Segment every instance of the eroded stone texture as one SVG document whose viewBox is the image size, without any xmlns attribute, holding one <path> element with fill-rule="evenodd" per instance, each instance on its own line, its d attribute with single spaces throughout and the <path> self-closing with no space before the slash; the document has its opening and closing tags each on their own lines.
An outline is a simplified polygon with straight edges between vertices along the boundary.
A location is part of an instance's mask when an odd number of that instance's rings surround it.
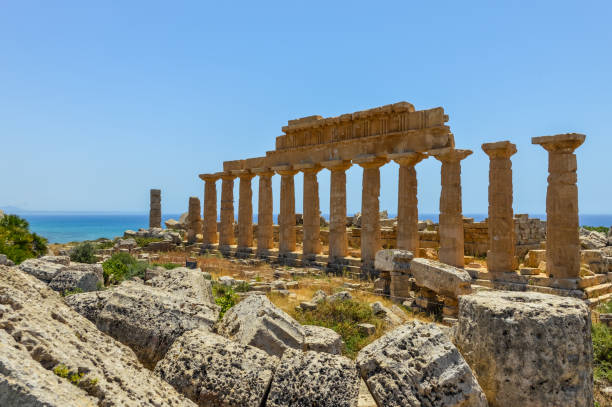
<svg viewBox="0 0 612 407">
<path fill-rule="evenodd" d="M 571 133 L 549 136 L 532 138 L 532 144 L 539 144 L 549 152 L 549 170 L 547 196 L 547 241 L 546 246 L 547 254 L 546 273 L 555 278 L 578 278 L 580 270 L 580 246 L 579 233 L 577 177 L 576 173 L 577 167 L 576 156 L 573 152 L 584 142 L 586 135 Z"/>
<path fill-rule="evenodd" d="M 295 198 L 294 175 L 298 172 L 286 166 L 282 167 L 276 167 L 274 170 L 281 175 L 281 192 L 279 221 L 279 253 L 293 252 L 296 248 L 296 234 L 295 229 L 296 225 L 295 208 Z"/>
<path fill-rule="evenodd" d="M 308 165 L 307 167 L 303 166 L 299 169 L 304 173 L 303 196 L 303 253 L 306 255 L 315 255 L 321 253 L 320 234 L 320 216 L 319 193 L 319 186 L 317 178 L 317 173 L 323 168 L 317 165 Z"/>
<path fill-rule="evenodd" d="M 35 277 L 43 282 L 48 283 L 54 278 L 57 273 L 65 269 L 68 267 L 62 264 L 45 261 L 41 259 L 27 259 L 18 266 L 20 270 Z"/>
<path fill-rule="evenodd" d="M 266 407 L 283 407 L 287 406 L 302 407 L 316 406 L 323 407 L 357 407 L 360 380 L 354 362 L 346 357 L 310 351 L 304 352 L 293 350 L 287 350 L 283 355 L 275 372 Z"/>
<path fill-rule="evenodd" d="M 319 326 L 309 325 L 303 325 L 304 335 L 304 350 L 309 350 L 319 352 L 324 352 L 339 355 L 341 354 L 344 346 L 341 336 L 331 329 Z"/>
<path fill-rule="evenodd" d="M 149 228 L 161 228 L 161 190 L 157 189 L 150 189 L 150 209 L 149 224 Z"/>
<path fill-rule="evenodd" d="M 234 229 L 234 205 L 233 192 L 235 176 L 228 173 L 222 173 L 221 176 L 222 181 L 221 204 L 219 232 L 219 246 L 227 246 L 235 244 Z"/>
<path fill-rule="evenodd" d="M 201 213 L 200 202 L 199 198 L 195 197 L 190 197 L 189 200 L 188 212 L 187 223 L 187 239 L 188 243 L 193 243 L 197 241 L 197 235 L 202 233 L 202 222 L 200 214 Z"/>
<path fill-rule="evenodd" d="M 487 406 L 486 398 L 468 365 L 457 349 L 440 329 L 434 324 L 410 321 L 400 327 L 390 332 L 361 350 L 357 358 L 357 366 L 371 393 L 379 406 L 391 407 L 420 406 L 455 406 L 460 407 Z"/>
<path fill-rule="evenodd" d="M 214 244 L 218 243 L 217 228 L 217 195 L 216 182 L 219 178 L 219 176 L 215 174 L 200 174 L 200 178 L 205 182 L 204 194 L 203 223 L 203 244 L 206 245 Z"/>
<path fill-rule="evenodd" d="M 198 329 L 187 332 L 176 340 L 164 358 L 155 366 L 155 373 L 202 407 L 260 407 L 273 376 L 278 359 L 257 348 L 236 343 L 206 330 Z"/>
<path fill-rule="evenodd" d="M 432 152 L 431 154 L 442 163 L 441 168 L 441 187 L 439 225 L 440 245 L 439 254 L 439 258 L 441 262 L 457 267 L 464 267 L 464 236 L 462 210 L 461 175 L 461 166 L 460 162 L 473 152 L 470 150 L 459 150 L 451 149 L 440 152 Z"/>
<path fill-rule="evenodd" d="M 271 177 L 275 174 L 267 168 L 253 170 L 259 177 L 258 211 L 257 240 L 257 249 L 261 252 L 265 252 L 273 248 L 273 203 L 272 184 Z"/>
<path fill-rule="evenodd" d="M 460 295 L 471 294 L 471 278 L 467 271 L 433 260 L 421 258 L 411 260 L 410 269 L 417 285 L 428 289 L 438 294 L 456 298 Z"/>
<path fill-rule="evenodd" d="M 473 370 L 492 407 L 519 406 L 593 406 L 593 385 L 592 370 L 593 356 L 590 315 L 587 305 L 579 299 L 529 292 L 482 291 L 473 295 L 463 296 L 459 298 L 459 316 L 454 341 L 465 359 Z"/>
<path fill-rule="evenodd" d="M 72 263 L 64 269 L 58 272 L 49 283 L 49 287 L 54 290 L 64 293 L 78 289 L 84 292 L 97 291 L 103 284 L 103 270 L 101 264 Z"/>
<path fill-rule="evenodd" d="M 243 249 L 253 247 L 253 219 L 252 196 L 252 190 L 251 181 L 254 176 L 254 174 L 242 172 L 239 175 L 240 182 L 239 187 L 239 202 L 238 225 L 238 247 Z"/>
<path fill-rule="evenodd" d="M 488 222 L 489 248 L 487 255 L 487 267 L 489 272 L 512 272 L 515 268 L 515 260 L 514 256 L 515 246 L 515 238 L 513 213 L 512 164 L 510 157 L 517 152 L 515 144 L 506 141 L 494 143 L 486 143 L 482 145 L 483 151 L 490 157 L 489 174 L 489 193 Z"/>
<path fill-rule="evenodd" d="M 335 160 L 331 161 L 322 162 L 321 165 L 331 171 L 330 186 L 330 213 L 329 236 L 329 256 L 331 262 L 335 258 L 339 258 L 346 257 L 348 253 L 348 245 L 346 229 L 346 171 L 351 165 L 350 161 Z"/>
<path fill-rule="evenodd" d="M 215 304 L 212 292 L 212 286 L 211 281 L 207 279 L 200 269 L 189 269 L 185 267 L 179 267 L 169 270 L 159 266 L 155 271 L 154 275 L 148 276 L 149 272 L 148 269 L 145 278 L 146 285 L 162 289 L 169 294 L 177 296 L 198 303 Z"/>
</svg>

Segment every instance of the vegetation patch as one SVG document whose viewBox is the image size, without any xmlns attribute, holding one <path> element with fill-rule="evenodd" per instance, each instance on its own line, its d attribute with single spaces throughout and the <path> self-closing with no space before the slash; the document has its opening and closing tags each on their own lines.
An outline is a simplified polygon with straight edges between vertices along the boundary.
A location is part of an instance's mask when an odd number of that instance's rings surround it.
<svg viewBox="0 0 612 407">
<path fill-rule="evenodd" d="M 168 263 L 157 264 L 160 266 L 168 270 L 171 270 L 176 268 L 181 267 L 181 264 L 168 262 Z"/>
<path fill-rule="evenodd" d="M 609 227 L 599 226 L 595 227 L 591 226 L 583 226 L 583 228 L 588 230 L 603 233 L 606 235 L 609 233 Z"/>
<path fill-rule="evenodd" d="M 213 295 L 215 299 L 215 303 L 221 307 L 221 310 L 219 314 L 219 319 L 221 319 L 227 310 L 228 310 L 240 301 L 233 288 L 222 284 L 217 283 L 213 283 L 212 287 Z"/>
<path fill-rule="evenodd" d="M 95 254 L 96 247 L 90 242 L 85 242 L 81 243 L 72 249 L 70 253 L 70 260 L 74 262 L 93 264 L 99 260 Z"/>
<path fill-rule="evenodd" d="M 592 326 L 592 336 L 594 355 L 594 378 L 596 382 L 600 381 L 607 382 L 608 385 L 612 383 L 612 329 L 603 323 L 594 323 Z M 603 313 L 612 313 L 612 301 L 607 301 L 609 302 L 600 305 L 597 309 L 598 312 Z"/>
<path fill-rule="evenodd" d="M 149 244 L 155 242 L 160 242 L 164 240 L 162 238 L 148 237 L 134 237 L 134 239 L 139 247 L 145 247 Z"/>
<path fill-rule="evenodd" d="M 72 290 L 68 290 L 62 293 L 62 295 L 66 297 L 72 295 L 76 294 L 83 293 L 83 291 L 81 288 L 77 287 L 76 287 Z"/>
<path fill-rule="evenodd" d="M 121 252 L 115 254 L 109 259 L 102 264 L 104 277 L 104 281 L 105 285 L 118 284 L 125 280 L 135 277 L 144 278 L 145 271 L 148 265 L 146 262 L 138 261 L 128 253 Z"/>
<path fill-rule="evenodd" d="M 7 258 L 18 264 L 27 259 L 42 256 L 47 252 L 47 239 L 29 231 L 29 223 L 24 219 L 16 215 L 4 215 L 0 220 L 0 254 L 5 254 Z"/>
<path fill-rule="evenodd" d="M 60 363 L 53 368 L 53 372 L 59 377 L 66 379 L 72 384 L 80 388 L 84 389 L 87 393 L 91 394 L 95 394 L 95 389 L 98 382 L 97 378 L 89 379 L 91 378 L 85 378 L 85 372 L 74 371 L 69 368 L 64 364 Z"/>
</svg>

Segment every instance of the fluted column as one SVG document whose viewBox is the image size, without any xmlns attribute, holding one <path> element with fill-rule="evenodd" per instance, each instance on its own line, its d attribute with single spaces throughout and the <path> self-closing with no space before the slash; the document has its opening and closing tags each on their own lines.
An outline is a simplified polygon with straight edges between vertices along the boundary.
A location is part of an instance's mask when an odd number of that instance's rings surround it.
<svg viewBox="0 0 612 407">
<path fill-rule="evenodd" d="M 216 181 L 220 178 L 219 174 L 200 174 L 199 177 L 205 182 L 204 195 L 203 222 L 203 245 L 218 244 L 217 227 L 217 198 Z"/>
<path fill-rule="evenodd" d="M 411 251 L 416 258 L 418 255 L 419 243 L 418 222 L 417 174 L 416 174 L 415 165 L 427 157 L 423 154 L 415 152 L 407 152 L 389 155 L 395 162 L 400 165 L 399 171 L 398 194 L 397 243 L 397 248 Z"/>
<path fill-rule="evenodd" d="M 309 256 L 315 255 L 321 253 L 320 234 L 320 216 L 319 193 L 319 187 L 317 178 L 317 174 L 322 168 L 320 165 L 308 163 L 309 164 L 299 164 L 294 167 L 303 172 L 304 176 L 303 191 L 303 254 Z"/>
<path fill-rule="evenodd" d="M 252 188 L 251 181 L 254 176 L 250 171 L 246 170 L 241 170 L 232 172 L 238 176 L 240 181 L 239 186 L 239 200 L 238 223 L 238 248 L 244 250 L 253 246 L 253 219 L 252 196 Z"/>
<path fill-rule="evenodd" d="M 346 228 L 346 171 L 351 165 L 351 161 L 341 160 L 330 161 L 322 162 L 321 165 L 331 171 L 330 190 L 330 210 L 329 243 L 329 258 L 331 262 L 335 258 L 347 257 L 348 252 L 348 246 Z"/>
<path fill-rule="evenodd" d="M 221 218 L 219 234 L 219 246 L 227 246 L 235 244 L 234 229 L 234 203 L 233 196 L 234 180 L 236 176 L 224 171 L 221 176 L 222 181 L 221 204 Z"/>
<path fill-rule="evenodd" d="M 549 171 L 546 201 L 547 221 L 546 261 L 546 271 L 551 278 L 568 279 L 578 279 L 580 269 L 580 249 L 579 232 L 577 176 L 577 160 L 574 152 L 584 141 L 586 136 L 582 134 L 571 133 L 552 136 L 538 137 L 532 138 L 532 144 L 539 144 L 549 152 Z"/>
<path fill-rule="evenodd" d="M 296 225 L 295 204 L 294 175 L 298 172 L 287 165 L 272 168 L 281 176 L 281 192 L 280 203 L 279 226 L 279 253 L 286 253 L 295 251 L 296 247 L 296 233 L 295 229 Z"/>
<path fill-rule="evenodd" d="M 507 141 L 482 144 L 482 149 L 490 157 L 488 200 L 489 198 L 488 217 L 489 249 L 487 253 L 487 267 L 489 272 L 510 272 L 514 270 L 515 235 L 512 204 L 513 200 L 512 165 L 510 157 L 517 152 L 516 145 Z"/>
<path fill-rule="evenodd" d="M 149 224 L 149 228 L 161 228 L 161 189 L 150 189 L 150 209 Z"/>
<path fill-rule="evenodd" d="M 188 206 L 187 227 L 187 240 L 189 244 L 195 243 L 197 240 L 197 235 L 202 233 L 202 223 L 200 215 L 200 201 L 198 197 L 190 197 Z"/>
<path fill-rule="evenodd" d="M 273 248 L 273 199 L 271 177 L 275 174 L 269 168 L 257 168 L 252 171 L 259 176 L 258 212 L 257 243 L 257 249 L 259 253 L 264 253 Z"/>
<path fill-rule="evenodd" d="M 370 156 L 357 157 L 353 162 L 363 167 L 361 219 L 361 252 L 362 266 L 366 268 L 373 267 L 376 252 L 381 249 L 380 236 L 379 206 L 380 186 L 380 167 L 388 162 L 388 159 L 384 157 Z"/>
<path fill-rule="evenodd" d="M 472 150 L 465 150 L 445 149 L 440 152 L 429 152 L 437 159 L 441 162 L 441 187 L 439 225 L 440 246 L 439 253 L 439 260 L 444 263 L 457 267 L 464 267 L 464 232 L 462 210 L 461 175 L 461 160 L 472 154 Z"/>
</svg>

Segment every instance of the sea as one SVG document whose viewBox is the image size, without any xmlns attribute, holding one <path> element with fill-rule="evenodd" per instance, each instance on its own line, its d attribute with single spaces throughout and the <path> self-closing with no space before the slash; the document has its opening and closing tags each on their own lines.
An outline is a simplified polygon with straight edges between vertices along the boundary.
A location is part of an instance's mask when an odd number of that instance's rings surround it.
<svg viewBox="0 0 612 407">
<path fill-rule="evenodd" d="M 66 243 L 75 241 L 94 240 L 101 238 L 112 238 L 123 235 L 124 231 L 129 229 L 134 230 L 148 227 L 148 214 L 102 213 L 16 213 L 28 221 L 30 225 L 30 230 L 48 239 L 49 243 Z M 579 216 L 580 226 L 603 226 L 608 227 L 612 226 L 612 214 L 584 214 Z M 418 218 L 438 222 L 438 214 L 421 213 Z M 481 221 L 487 218 L 486 214 L 467 214 L 463 216 L 472 218 L 476 221 Z M 162 223 L 170 218 L 179 220 L 180 214 L 163 214 Z M 530 217 L 535 217 L 545 220 L 545 214 L 530 214 Z M 329 219 L 329 215 L 323 214 L 324 218 Z M 395 214 L 389 214 L 390 217 L 395 217 Z M 257 222 L 256 214 L 253 222 Z M 275 223 L 278 215 L 274 215 Z"/>
</svg>

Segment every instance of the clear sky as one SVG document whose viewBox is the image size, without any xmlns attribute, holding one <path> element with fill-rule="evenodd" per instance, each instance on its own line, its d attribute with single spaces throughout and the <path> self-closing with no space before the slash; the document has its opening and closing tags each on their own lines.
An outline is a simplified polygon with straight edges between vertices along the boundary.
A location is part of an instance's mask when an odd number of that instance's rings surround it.
<svg viewBox="0 0 612 407">
<path fill-rule="evenodd" d="M 148 211 L 149 187 L 161 188 L 163 212 L 186 212 L 188 197 L 204 195 L 199 173 L 221 171 L 223 161 L 259 156 L 271 149 L 287 120 L 310 115 L 332 116 L 401 101 L 412 102 L 418 110 L 444 106 L 458 148 L 472 149 L 475 153 L 463 162 L 463 205 L 465 213 L 487 213 L 488 159 L 479 146 L 484 142 L 512 140 L 519 150 L 513 158 L 515 212 L 545 213 L 547 155 L 541 147 L 530 145 L 531 137 L 568 132 L 586 133 L 586 143 L 578 149 L 579 208 L 582 213 L 612 213 L 612 182 L 609 167 L 612 153 L 612 1 L 445 2 L 323 1 L 242 2 L 80 1 L 0 1 L 0 206 L 10 205 L 32 210 Z M 419 211 L 426 213 L 439 212 L 440 164 L 431 158 L 418 165 Z M 381 170 L 381 209 L 397 211 L 397 164 L 389 164 Z M 348 212 L 359 211 L 361 203 L 361 168 L 355 165 L 348 173 Z M 329 212 L 329 173 L 325 169 L 319 175 L 322 212 Z M 302 176 L 296 176 L 296 210 L 301 211 Z M 274 178 L 275 209 L 278 213 L 279 176 Z M 256 209 L 257 177 L 252 184 Z"/>
</svg>

